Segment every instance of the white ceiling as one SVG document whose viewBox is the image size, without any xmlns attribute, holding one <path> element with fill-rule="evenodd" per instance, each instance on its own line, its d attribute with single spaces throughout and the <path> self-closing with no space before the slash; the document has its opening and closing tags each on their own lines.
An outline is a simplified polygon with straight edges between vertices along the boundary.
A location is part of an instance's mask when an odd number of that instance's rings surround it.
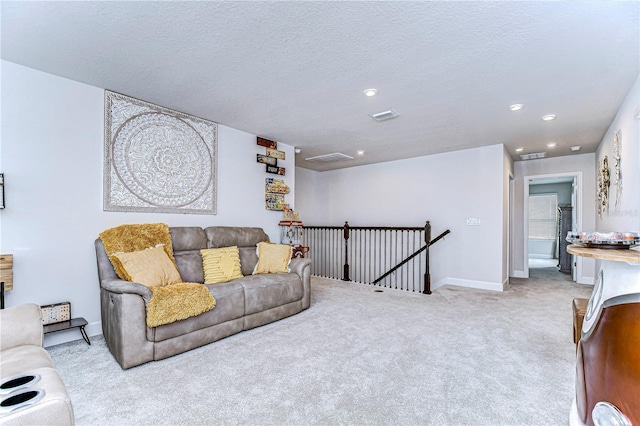
<svg viewBox="0 0 640 426">
<path fill-rule="evenodd" d="M 525 153 L 547 151 L 547 156 L 571 155 L 570 145 L 582 145 L 581 153 L 594 151 L 640 72 L 640 1 L 362 2 L 1 2 L 1 51 L 3 59 L 102 88 L 109 89 L 300 148 L 296 164 L 316 170 L 326 170 L 503 143 L 516 160 L 515 147 L 525 147 Z M 356 158 L 350 161 L 320 164 L 307 163 L 304 158 L 341 151 Z M 368 115 L 394 108 L 401 117 L 378 123 Z M 511 103 L 525 103 L 525 109 L 514 113 L 507 108 Z M 559 118 L 552 122 L 541 122 L 541 115 L 554 113 Z M 378 96 L 365 98 L 363 89 L 378 88 Z M 559 143 L 555 149 L 545 148 L 550 140 Z"/>
</svg>

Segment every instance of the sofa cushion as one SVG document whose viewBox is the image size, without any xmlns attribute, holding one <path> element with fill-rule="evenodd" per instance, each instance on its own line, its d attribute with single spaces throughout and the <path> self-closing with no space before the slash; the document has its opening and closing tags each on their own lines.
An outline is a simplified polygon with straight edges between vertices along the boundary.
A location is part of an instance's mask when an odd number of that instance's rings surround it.
<svg viewBox="0 0 640 426">
<path fill-rule="evenodd" d="M 204 283 L 203 262 L 199 250 L 183 251 L 174 253 L 174 256 L 178 270 L 184 282 L 197 283 Z"/>
<path fill-rule="evenodd" d="M 241 284 L 244 288 L 245 300 L 245 315 L 256 313 L 302 299 L 303 293 L 303 287 L 299 276 L 295 274 L 283 274 L 263 274 L 246 276 L 233 282 Z"/>
<path fill-rule="evenodd" d="M 257 244 L 257 251 L 258 261 L 252 274 L 290 273 L 289 265 L 291 258 L 292 247 L 288 245 L 270 243 L 268 242 L 262 242 Z"/>
<path fill-rule="evenodd" d="M 120 261 L 126 280 L 140 283 L 149 287 L 154 286 L 163 286 L 183 282 L 176 267 L 165 252 L 163 247 L 155 247 L 144 250 L 126 253 L 115 253 L 112 255 Z"/>
<path fill-rule="evenodd" d="M 47 351 L 40 346 L 30 345 L 25 345 L 3 350 L 1 354 L 0 371 L 0 377 L 4 380 L 22 373 L 29 372 L 39 368 L 54 368 L 53 362 Z"/>
<path fill-rule="evenodd" d="M 257 263 L 258 259 L 256 252 L 256 247 L 255 246 L 251 247 L 239 247 L 239 252 L 241 268 L 242 273 L 244 276 L 251 275 L 253 272 Z"/>
<path fill-rule="evenodd" d="M 204 249 L 199 252 L 202 256 L 205 284 L 214 284 L 226 282 L 243 277 L 240 266 L 239 251 L 237 246 L 220 248 Z"/>
<path fill-rule="evenodd" d="M 238 227 L 209 227 L 204 229 L 207 236 L 209 248 L 216 248 L 233 246 L 244 247 L 255 247 L 258 242 L 269 241 L 267 234 L 260 228 Z"/>
<path fill-rule="evenodd" d="M 206 285 L 209 290 L 216 300 L 216 308 L 194 317 L 168 324 L 156 327 L 152 329 L 147 328 L 147 338 L 148 340 L 157 342 L 172 338 L 228 321 L 242 317 L 244 313 L 245 304 L 243 287 L 236 280 L 227 283 Z"/>
<path fill-rule="evenodd" d="M 204 231 L 201 227 L 171 227 L 170 230 L 174 252 L 196 250 L 207 248 L 207 237 Z"/>
<path fill-rule="evenodd" d="M 199 250 L 207 248 L 207 236 L 203 229 L 199 227 L 171 227 L 170 230 L 174 252 L 174 256 L 178 270 L 180 274 L 185 282 L 204 283 L 204 277 L 202 265 L 202 259 L 200 255 Z"/>
</svg>

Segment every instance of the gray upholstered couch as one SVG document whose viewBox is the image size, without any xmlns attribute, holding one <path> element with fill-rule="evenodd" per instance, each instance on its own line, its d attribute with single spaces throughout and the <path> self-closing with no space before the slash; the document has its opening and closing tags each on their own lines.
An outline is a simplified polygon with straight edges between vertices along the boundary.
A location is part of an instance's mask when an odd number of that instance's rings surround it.
<svg viewBox="0 0 640 426">
<path fill-rule="evenodd" d="M 239 332 L 266 324 L 296 314 L 310 306 L 310 259 L 292 259 L 289 273 L 251 275 L 257 262 L 256 243 L 270 240 L 261 228 L 231 227 L 170 227 L 175 260 L 183 281 L 204 283 L 204 276 L 200 249 L 238 246 L 243 277 L 226 283 L 206 285 L 216 300 L 216 307 L 212 310 L 188 319 L 152 328 L 146 327 L 146 303 L 151 297 L 150 289 L 140 284 L 121 280 L 116 274 L 99 238 L 95 242 L 100 283 L 102 323 L 103 335 L 110 350 L 124 370 L 152 360 L 163 359 L 215 341 Z"/>
<path fill-rule="evenodd" d="M 64 384 L 54 366 L 52 359 L 43 347 L 43 327 L 40 307 L 35 304 L 25 304 L 0 310 L 0 399 L 2 403 L 0 409 L 0 425 L 34 425 L 38 424 L 57 425 L 74 425 L 73 408 Z"/>
</svg>

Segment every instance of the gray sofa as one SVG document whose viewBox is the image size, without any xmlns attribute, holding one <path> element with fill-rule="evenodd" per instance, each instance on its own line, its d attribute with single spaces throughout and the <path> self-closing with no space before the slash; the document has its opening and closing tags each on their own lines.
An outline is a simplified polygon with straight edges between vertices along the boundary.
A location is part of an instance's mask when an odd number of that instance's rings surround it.
<svg viewBox="0 0 640 426">
<path fill-rule="evenodd" d="M 151 296 L 151 291 L 141 284 L 120 280 L 116 274 L 100 239 L 95 240 L 101 296 L 101 315 L 103 334 L 108 347 L 123 369 L 129 368 L 149 361 L 163 359 L 218 340 L 241 331 L 264 325 L 298 313 L 310 306 L 310 259 L 292 259 L 289 273 L 251 275 L 257 262 L 256 243 L 270 240 L 261 228 L 235 227 L 172 227 L 170 230 L 175 261 L 184 282 L 204 283 L 204 274 L 199 249 L 238 246 L 243 277 L 226 283 L 206 285 L 216 300 L 216 307 L 212 310 L 191 318 L 152 328 L 146 326 L 146 304 Z"/>
<path fill-rule="evenodd" d="M 0 409 L 0 425 L 34 425 L 38 424 L 57 425 L 74 425 L 73 409 L 66 388 L 49 355 L 43 347 L 43 327 L 40 307 L 35 304 L 25 304 L 0 310 L 0 399 L 2 403 Z"/>
</svg>

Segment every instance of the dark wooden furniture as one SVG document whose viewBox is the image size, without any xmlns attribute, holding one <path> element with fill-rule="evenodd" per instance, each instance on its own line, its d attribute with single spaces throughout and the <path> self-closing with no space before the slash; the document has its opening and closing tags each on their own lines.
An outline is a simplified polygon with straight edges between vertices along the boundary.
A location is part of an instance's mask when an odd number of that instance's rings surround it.
<svg viewBox="0 0 640 426">
<path fill-rule="evenodd" d="M 43 330 L 45 334 L 66 330 L 74 328 L 79 328 L 82 336 L 85 341 L 90 345 L 91 344 L 88 335 L 86 334 L 85 327 L 88 323 L 84 318 L 80 317 L 78 318 L 74 318 L 68 321 L 64 321 L 56 323 L 44 325 Z"/>
</svg>

